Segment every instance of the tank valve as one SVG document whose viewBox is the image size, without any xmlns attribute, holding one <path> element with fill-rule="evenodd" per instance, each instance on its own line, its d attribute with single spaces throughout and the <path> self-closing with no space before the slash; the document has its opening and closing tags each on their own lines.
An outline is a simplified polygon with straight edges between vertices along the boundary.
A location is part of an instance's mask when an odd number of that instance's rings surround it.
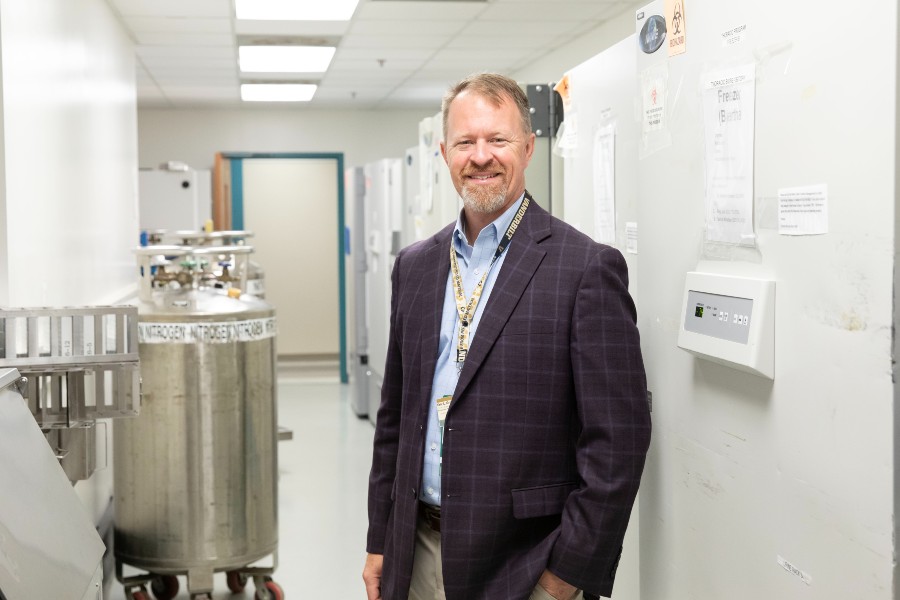
<svg viewBox="0 0 900 600">
<path fill-rule="evenodd" d="M 225 283 L 230 283 L 238 280 L 236 278 L 230 275 L 229 269 L 230 263 L 225 261 L 218 263 L 222 268 L 222 273 L 217 276 L 218 281 Z"/>
</svg>

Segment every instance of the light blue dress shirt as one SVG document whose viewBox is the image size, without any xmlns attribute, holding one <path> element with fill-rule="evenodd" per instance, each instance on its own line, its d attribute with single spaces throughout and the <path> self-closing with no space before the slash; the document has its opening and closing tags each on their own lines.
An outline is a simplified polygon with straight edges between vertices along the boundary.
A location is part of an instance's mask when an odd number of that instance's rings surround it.
<svg viewBox="0 0 900 600">
<path fill-rule="evenodd" d="M 441 433 L 437 414 L 436 399 L 454 393 L 458 379 L 457 364 L 455 360 L 459 321 L 451 273 L 447 281 L 442 316 L 437 360 L 429 403 L 422 484 L 420 500 L 439 507 L 441 503 L 441 486 L 440 465 Z M 481 230 L 473 246 L 469 245 L 463 230 L 461 212 L 452 236 L 453 245 L 456 251 L 464 290 L 467 302 L 471 297 L 472 292 L 485 271 L 490 268 L 470 329 L 470 348 L 474 343 L 479 322 L 508 251 L 508 247 L 491 268 L 491 261 L 501 238 L 506 232 L 524 198 L 524 193 L 519 199 L 494 221 Z M 447 250 L 447 260 L 449 263 L 449 250 Z"/>
</svg>

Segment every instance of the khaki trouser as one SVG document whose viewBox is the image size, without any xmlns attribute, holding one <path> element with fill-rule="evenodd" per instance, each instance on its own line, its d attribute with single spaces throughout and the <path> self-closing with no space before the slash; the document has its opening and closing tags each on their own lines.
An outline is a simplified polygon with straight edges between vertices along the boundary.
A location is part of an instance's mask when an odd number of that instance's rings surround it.
<svg viewBox="0 0 900 600">
<path fill-rule="evenodd" d="M 440 533 L 433 531 L 420 516 L 417 525 L 417 535 L 412 578 L 409 596 L 409 600 L 446 600 L 442 571 Z M 528 600 L 558 600 L 541 587 L 537 585 Z M 582 600 L 582 595 L 580 591 L 572 600 Z"/>
</svg>

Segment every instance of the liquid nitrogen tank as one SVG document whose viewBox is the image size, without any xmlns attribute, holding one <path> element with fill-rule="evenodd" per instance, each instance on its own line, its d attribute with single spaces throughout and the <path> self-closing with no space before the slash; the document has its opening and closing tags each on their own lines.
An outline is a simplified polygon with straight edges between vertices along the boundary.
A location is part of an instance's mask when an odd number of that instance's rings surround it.
<svg viewBox="0 0 900 600">
<path fill-rule="evenodd" d="M 208 285 L 221 263 L 232 262 L 231 273 L 248 273 L 246 261 L 253 247 L 243 246 L 155 246 L 138 249 L 141 282 L 138 306 L 138 334 L 142 381 L 141 417 L 114 423 L 115 549 L 117 574 L 130 600 L 148 600 L 147 582 L 157 600 L 167 600 L 177 596 L 180 575 L 186 575 L 191 599 L 212 598 L 213 573 L 225 571 L 230 590 L 240 593 L 250 577 L 254 580 L 257 599 L 282 599 L 284 594 L 271 577 L 277 561 L 277 458 L 275 310 L 257 297 L 241 293 L 240 283 L 230 278 L 222 288 Z M 123 576 L 123 563 L 147 571 L 142 575 Z M 271 555 L 271 566 L 256 565 Z"/>
</svg>

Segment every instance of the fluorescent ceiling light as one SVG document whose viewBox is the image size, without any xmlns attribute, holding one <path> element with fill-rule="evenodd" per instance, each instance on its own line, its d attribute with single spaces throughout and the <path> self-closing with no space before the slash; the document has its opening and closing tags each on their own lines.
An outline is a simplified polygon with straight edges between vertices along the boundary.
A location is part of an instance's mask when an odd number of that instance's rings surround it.
<svg viewBox="0 0 900 600">
<path fill-rule="evenodd" d="M 241 71 L 246 72 L 326 72 L 336 50 L 336 47 L 306 46 L 239 46 L 239 62 Z"/>
<path fill-rule="evenodd" d="M 318 85 L 310 84 L 241 84 L 241 100 L 246 101 L 283 102 L 301 102 L 310 101 L 313 97 Z"/>
<path fill-rule="evenodd" d="M 345 21 L 350 20 L 358 4 L 358 0 L 235 0 L 235 13 L 237 19 L 246 20 L 280 20 Z"/>
</svg>

